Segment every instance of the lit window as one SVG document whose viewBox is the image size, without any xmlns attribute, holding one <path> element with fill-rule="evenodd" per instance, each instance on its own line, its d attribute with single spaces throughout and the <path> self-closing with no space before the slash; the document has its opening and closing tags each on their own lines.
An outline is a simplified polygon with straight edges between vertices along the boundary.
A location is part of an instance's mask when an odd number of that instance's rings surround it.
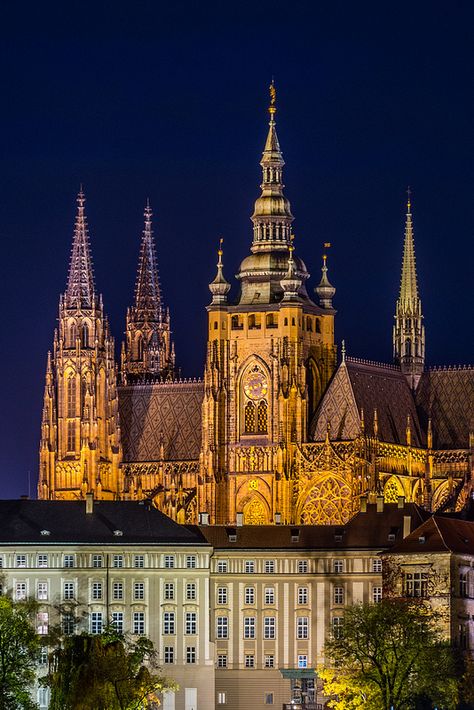
<svg viewBox="0 0 474 710">
<path fill-rule="evenodd" d="M 187 646 L 189 647 L 186 647 L 186 663 L 189 664 L 195 664 L 196 662 L 196 648 L 191 646 Z"/>
<path fill-rule="evenodd" d="M 135 555 L 134 558 L 134 567 L 137 568 L 144 568 L 144 555 Z"/>
<path fill-rule="evenodd" d="M 164 567 L 169 569 L 170 568 L 174 568 L 175 566 L 175 557 L 172 555 L 165 555 L 164 558 Z"/>
<path fill-rule="evenodd" d="M 123 568 L 124 564 L 124 560 L 123 555 L 119 554 L 117 554 L 113 556 L 113 561 L 112 566 L 115 568 Z"/>
<path fill-rule="evenodd" d="M 186 568 L 191 569 L 192 569 L 196 568 L 197 564 L 197 559 L 195 555 L 187 555 L 186 558 Z"/>
<path fill-rule="evenodd" d="M 197 632 L 197 612 L 186 612 L 185 617 L 185 628 L 184 633 L 187 635 L 195 635 Z"/>
<path fill-rule="evenodd" d="M 244 639 L 255 639 L 255 617 L 244 617 Z"/>
<path fill-rule="evenodd" d="M 227 573 L 228 569 L 228 564 L 227 560 L 219 560 L 217 563 L 217 572 L 220 573 Z"/>
<path fill-rule="evenodd" d="M 26 600 L 27 596 L 27 584 L 24 582 L 17 582 L 15 586 L 15 598 L 17 601 Z"/>
<path fill-rule="evenodd" d="M 297 569 L 299 574 L 306 574 L 308 571 L 308 561 L 306 560 L 298 560 Z"/>
<path fill-rule="evenodd" d="M 255 570 L 255 562 L 252 560 L 245 560 L 244 570 L 246 574 L 254 574 Z"/>
<path fill-rule="evenodd" d="M 22 554 L 16 556 L 16 567 L 19 568 L 26 568 L 27 564 L 27 559 L 26 555 Z"/>
<path fill-rule="evenodd" d="M 337 574 L 339 574 L 343 572 L 344 568 L 344 564 L 343 560 L 333 560 L 333 572 Z"/>
<path fill-rule="evenodd" d="M 228 591 L 227 587 L 218 587 L 217 590 L 217 603 L 220 605 L 226 605 L 228 602 Z"/>
<path fill-rule="evenodd" d="M 173 664 L 174 662 L 174 647 L 172 646 L 164 646 L 164 663 L 167 664 Z"/>
<path fill-rule="evenodd" d="M 48 629 L 49 619 L 48 612 L 39 612 L 37 615 L 37 634 L 42 635 L 48 635 Z"/>
<path fill-rule="evenodd" d="M 276 621 L 275 617 L 264 617 L 264 622 L 263 633 L 264 639 L 275 639 L 276 631 Z"/>
<path fill-rule="evenodd" d="M 247 605 L 251 605 L 255 604 L 255 588 L 251 586 L 249 587 L 245 587 L 244 596 L 246 606 Z"/>
<path fill-rule="evenodd" d="M 246 669 L 247 668 L 254 668 L 255 666 L 255 658 L 253 654 L 246 654 L 244 660 Z"/>
<path fill-rule="evenodd" d="M 228 616 L 216 616 L 216 638 L 221 639 L 228 639 Z"/>
<path fill-rule="evenodd" d="M 334 604 L 339 605 L 344 603 L 344 588 L 340 586 L 335 586 L 334 589 Z"/>
<path fill-rule="evenodd" d="M 274 668 L 274 656 L 273 654 L 269 654 L 264 656 L 264 664 L 265 668 Z"/>
<path fill-rule="evenodd" d="M 373 602 L 376 603 L 382 601 L 382 587 L 373 587 Z"/>
<path fill-rule="evenodd" d="M 175 635 L 175 612 L 164 612 L 163 617 L 163 634 L 170 635 Z"/>
<path fill-rule="evenodd" d="M 308 588 L 306 587 L 299 587 L 298 589 L 297 596 L 298 604 L 301 605 L 307 605 L 308 603 Z"/>
<path fill-rule="evenodd" d="M 226 694 L 226 692 L 224 691 L 219 691 L 217 694 L 217 704 L 222 705 L 227 703 Z"/>
<path fill-rule="evenodd" d="M 298 617 L 296 621 L 296 638 L 299 640 L 308 639 L 309 635 L 309 621 L 308 617 Z"/>
<path fill-rule="evenodd" d="M 48 599 L 48 583 L 46 582 L 38 582 L 37 585 L 37 599 L 41 601 L 44 601 Z"/>
<path fill-rule="evenodd" d="M 164 587 L 164 599 L 169 601 L 170 600 L 174 600 L 175 592 L 174 582 L 165 582 Z"/>
<path fill-rule="evenodd" d="M 406 597 L 413 597 L 426 598 L 428 595 L 428 577 L 427 573 L 421 572 L 414 572 L 412 573 L 405 573 L 404 578 L 404 591 Z"/>
<path fill-rule="evenodd" d="M 372 558 L 372 571 L 377 573 L 381 573 L 382 571 L 382 560 L 378 558 L 374 558 L 373 560 Z"/>
<path fill-rule="evenodd" d="M 91 596 L 92 600 L 96 601 L 102 599 L 102 583 L 100 582 L 93 582 L 91 588 Z"/>
<path fill-rule="evenodd" d="M 63 557 L 63 567 L 66 568 L 73 568 L 74 566 L 74 555 L 72 554 L 65 554 Z"/>
<path fill-rule="evenodd" d="M 298 655 L 298 660 L 297 667 L 300 668 L 307 668 L 307 662 L 308 664 L 307 655 L 305 654 L 302 654 Z"/>
<path fill-rule="evenodd" d="M 265 560 L 265 573 L 269 574 L 273 574 L 275 571 L 275 561 L 273 560 Z"/>
<path fill-rule="evenodd" d="M 196 583 L 192 582 L 186 584 L 186 600 L 188 601 L 192 601 L 196 600 Z"/>
<path fill-rule="evenodd" d="M 111 618 L 111 622 L 117 633 L 123 634 L 124 630 L 124 612 L 112 612 Z"/>
<path fill-rule="evenodd" d="M 268 406 L 266 400 L 262 399 L 259 403 L 257 409 L 257 430 L 259 434 L 267 434 L 267 418 Z"/>
<path fill-rule="evenodd" d="M 41 665 L 46 665 L 48 662 L 48 647 L 43 645 L 40 649 L 38 659 L 38 663 Z"/>
<path fill-rule="evenodd" d="M 50 696 L 49 695 L 49 688 L 39 687 L 37 693 L 37 698 L 38 704 L 41 709 L 49 707 Z"/>
<path fill-rule="evenodd" d="M 133 612 L 133 633 L 139 635 L 145 635 L 145 612 Z"/>
<path fill-rule="evenodd" d="M 217 667 L 220 668 L 227 668 L 227 654 L 218 654 L 217 657 Z"/>
<path fill-rule="evenodd" d="M 135 601 L 144 600 L 145 596 L 145 586 L 143 582 L 135 582 L 134 585 L 134 599 Z"/>
<path fill-rule="evenodd" d="M 264 596 L 265 604 L 268 605 L 274 605 L 275 603 L 275 591 L 273 587 L 266 587 L 264 592 Z"/>
<path fill-rule="evenodd" d="M 74 599 L 74 583 L 72 582 L 64 582 L 63 585 L 63 599 L 66 600 L 70 600 Z"/>
<path fill-rule="evenodd" d="M 264 695 L 264 704 L 269 705 L 273 705 L 274 703 L 274 693 L 272 692 L 266 692 Z"/>
<path fill-rule="evenodd" d="M 92 612 L 90 615 L 90 634 L 101 634 L 103 626 L 103 619 L 102 612 Z"/>
<path fill-rule="evenodd" d="M 48 566 L 48 555 L 46 554 L 39 554 L 37 558 L 37 567 L 40 568 L 47 568 Z"/>
<path fill-rule="evenodd" d="M 102 555 L 96 554 L 95 553 L 92 557 L 92 567 L 95 568 L 101 568 L 103 565 L 103 560 Z"/>
<path fill-rule="evenodd" d="M 114 581 L 113 584 L 112 588 L 113 594 L 113 600 L 115 601 L 119 601 L 123 600 L 124 594 L 124 586 L 122 582 L 120 582 Z"/>
</svg>

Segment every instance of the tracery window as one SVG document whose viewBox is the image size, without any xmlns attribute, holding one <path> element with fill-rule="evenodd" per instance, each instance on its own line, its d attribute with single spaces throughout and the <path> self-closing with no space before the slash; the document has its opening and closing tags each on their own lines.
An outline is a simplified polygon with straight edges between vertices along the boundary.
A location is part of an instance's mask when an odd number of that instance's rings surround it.
<svg viewBox="0 0 474 710">
<path fill-rule="evenodd" d="M 89 330 L 87 324 L 84 323 L 82 327 L 82 344 L 83 348 L 85 348 L 89 347 Z"/>
<path fill-rule="evenodd" d="M 67 451 L 71 452 L 76 450 L 75 449 L 75 422 L 68 422 L 67 427 Z"/>
<path fill-rule="evenodd" d="M 255 365 L 247 372 L 242 381 L 243 409 L 243 432 L 246 434 L 267 434 L 268 426 L 268 405 L 267 401 L 268 383 L 266 375 L 258 365 Z"/>
<path fill-rule="evenodd" d="M 70 374 L 67 380 L 67 417 L 74 417 L 76 414 L 76 378 L 74 374 Z"/>
<path fill-rule="evenodd" d="M 245 406 L 245 433 L 254 433 L 256 428 L 256 419 L 255 404 L 249 401 Z"/>
<path fill-rule="evenodd" d="M 258 405 L 257 410 L 257 429 L 258 433 L 267 433 L 267 404 L 266 400 L 261 400 Z"/>
<path fill-rule="evenodd" d="M 69 347 L 72 347 L 71 348 L 76 346 L 77 332 L 77 328 L 75 323 L 74 322 L 70 325 L 69 330 Z"/>
</svg>

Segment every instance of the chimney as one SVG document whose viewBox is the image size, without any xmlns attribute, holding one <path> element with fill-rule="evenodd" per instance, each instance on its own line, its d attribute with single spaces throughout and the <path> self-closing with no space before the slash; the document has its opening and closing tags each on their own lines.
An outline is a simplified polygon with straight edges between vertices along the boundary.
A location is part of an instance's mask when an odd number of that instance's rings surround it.
<svg viewBox="0 0 474 710">
<path fill-rule="evenodd" d="M 399 509 L 403 509 L 405 505 L 405 496 L 398 496 L 398 507 Z"/>
<path fill-rule="evenodd" d="M 403 538 L 407 537 L 410 534 L 411 530 L 411 516 L 407 515 L 403 516 Z"/>
<path fill-rule="evenodd" d="M 383 512 L 384 508 L 384 497 L 382 496 L 377 496 L 376 501 L 376 509 L 377 513 Z"/>
<path fill-rule="evenodd" d="M 88 492 L 90 493 L 86 493 L 86 514 L 93 514 L 94 502 L 93 492 Z"/>
<path fill-rule="evenodd" d="M 199 524 L 203 526 L 208 526 L 209 524 L 209 513 L 205 512 L 200 512 L 199 515 Z"/>
<path fill-rule="evenodd" d="M 244 521 L 243 518 L 243 513 L 241 512 L 237 512 L 236 515 L 236 525 L 239 527 L 243 526 Z"/>
<path fill-rule="evenodd" d="M 366 497 L 365 495 L 360 497 L 360 512 L 362 513 L 366 513 L 367 511 L 367 495 Z"/>
<path fill-rule="evenodd" d="M 276 525 L 282 524 L 281 523 L 281 513 L 277 512 L 275 514 L 275 519 L 274 521 Z"/>
</svg>

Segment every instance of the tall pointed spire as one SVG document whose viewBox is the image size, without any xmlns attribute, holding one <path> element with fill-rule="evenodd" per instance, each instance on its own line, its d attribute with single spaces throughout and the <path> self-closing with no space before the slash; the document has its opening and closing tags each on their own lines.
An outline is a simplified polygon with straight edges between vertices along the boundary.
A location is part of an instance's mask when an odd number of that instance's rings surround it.
<svg viewBox="0 0 474 710">
<path fill-rule="evenodd" d="M 417 281 L 413 226 L 411 206 L 411 191 L 408 187 L 408 193 L 400 293 L 396 305 L 395 322 L 393 333 L 394 362 L 399 365 L 406 376 L 412 388 L 416 387 L 424 369 L 425 351 L 425 331 Z"/>
<path fill-rule="evenodd" d="M 291 224 L 294 218 L 291 212 L 290 204 L 283 194 L 282 172 L 284 163 L 277 135 L 275 117 L 277 109 L 276 104 L 276 90 L 273 80 L 270 86 L 270 104 L 268 110 L 270 116 L 269 129 L 260 165 L 263 171 L 262 194 L 256 201 L 252 219 L 254 226 L 254 236 L 252 246 L 252 252 L 280 249 L 287 249 L 291 241 Z"/>
<path fill-rule="evenodd" d="M 146 316 L 150 321 L 158 320 L 162 314 L 161 294 L 155 248 L 152 229 L 152 210 L 150 206 L 149 200 L 147 200 L 144 215 L 145 221 L 140 253 L 135 293 L 135 309 L 142 319 Z"/>
<path fill-rule="evenodd" d="M 122 381 L 127 382 L 155 379 L 167 379 L 175 376 L 175 362 L 174 349 L 171 338 L 169 311 L 163 307 L 156 254 L 152 228 L 152 210 L 148 200 L 144 212 L 144 229 L 141 244 L 135 293 L 134 305 L 128 309 L 126 323 L 126 342 L 122 357 Z"/>
<path fill-rule="evenodd" d="M 81 186 L 77 199 L 77 211 L 67 286 L 65 297 L 65 304 L 67 308 L 77 307 L 91 309 L 95 302 L 95 291 L 93 271 L 85 209 L 85 196 Z"/>
</svg>

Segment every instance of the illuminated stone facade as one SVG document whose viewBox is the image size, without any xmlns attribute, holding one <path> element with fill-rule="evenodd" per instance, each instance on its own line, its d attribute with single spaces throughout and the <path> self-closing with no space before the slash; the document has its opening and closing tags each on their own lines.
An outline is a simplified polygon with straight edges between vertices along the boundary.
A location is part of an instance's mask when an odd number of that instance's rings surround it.
<svg viewBox="0 0 474 710">
<path fill-rule="evenodd" d="M 411 199 L 407 207 L 400 293 L 396 306 L 393 339 L 395 365 L 385 365 L 347 357 L 344 348 L 338 365 L 334 337 L 334 288 L 328 280 L 326 244 L 320 281 L 311 297 L 307 284 L 310 275 L 302 258 L 296 253 L 291 228 L 293 216 L 283 189 L 283 159 L 276 131 L 276 104 L 272 87 L 269 128 L 261 162 L 262 184 L 252 217 L 254 238 L 237 274 L 240 291 L 236 300 L 229 297 L 231 286 L 224 276 L 222 244 L 218 253 L 217 275 L 209 287 L 212 298 L 208 307 L 207 350 L 203 381 L 177 378 L 168 310 L 163 306 L 151 226 L 151 208 L 146 208 L 134 304 L 128 311 L 118 387 L 112 340 L 100 300 L 95 293 L 84 212 L 84 199 L 81 195 L 67 293 L 61 298 L 59 328 L 47 370 L 40 459 L 39 496 L 43 498 L 77 498 L 92 490 L 96 496 L 124 499 L 150 498 L 161 511 L 180 522 L 197 522 L 199 512 L 207 513 L 212 524 L 235 524 L 242 516 L 246 524 L 344 524 L 359 510 L 362 499 L 394 501 L 401 497 L 432 510 L 460 510 L 472 491 L 474 464 L 474 368 L 425 368 L 425 335 L 416 272 Z"/>
</svg>

